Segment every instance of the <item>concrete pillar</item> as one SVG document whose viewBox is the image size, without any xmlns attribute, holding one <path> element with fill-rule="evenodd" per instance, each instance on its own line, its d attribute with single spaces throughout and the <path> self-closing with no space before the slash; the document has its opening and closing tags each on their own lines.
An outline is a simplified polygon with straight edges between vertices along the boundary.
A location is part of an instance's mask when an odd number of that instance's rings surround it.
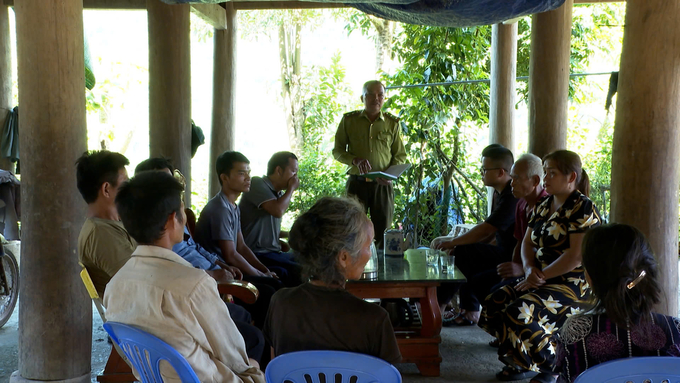
<svg viewBox="0 0 680 383">
<path fill-rule="evenodd" d="M 529 86 L 529 151 L 540 157 L 558 149 L 566 149 L 568 101 L 568 91 L 570 68 L 570 41 L 571 33 L 573 0 L 566 0 L 562 6 L 555 10 L 533 15 L 532 22 Z"/>
<path fill-rule="evenodd" d="M 76 175 L 74 161 L 87 149 L 84 70 L 83 8 L 82 0 L 16 0 L 19 95 L 22 112 L 20 123 L 20 136 L 22 155 L 22 241 L 20 275 L 21 281 L 19 307 L 19 370 L 13 374 L 10 382 L 46 381 L 71 382 L 90 382 L 92 304 L 80 279 L 77 252 L 77 239 L 85 214 L 84 205 L 76 188 Z"/>
<path fill-rule="evenodd" d="M 2 130 L 8 113 L 12 108 L 12 79 L 11 56 L 10 28 L 9 25 L 9 10 L 7 6 L 0 4 L 0 137 L 2 137 Z M 15 165 L 7 158 L 0 157 L 0 169 L 7 170 L 15 172 Z"/>
<path fill-rule="evenodd" d="M 680 16 L 680 2 L 663 0 L 628 0 L 620 70 L 612 160 L 612 221 L 634 225 L 646 235 L 657 257 L 663 292 L 662 301 L 655 310 L 668 315 L 678 315 L 678 192 L 680 157 L 680 85 L 677 80 L 680 76 L 680 26 L 676 23 Z"/>
<path fill-rule="evenodd" d="M 216 173 L 215 166 L 216 158 L 223 152 L 227 150 L 234 150 L 235 144 L 235 107 L 236 67 L 237 20 L 235 11 L 232 2 L 226 2 L 227 30 L 215 30 L 214 38 L 213 96 L 212 123 L 210 147 L 209 191 L 211 197 L 219 192 L 220 186 Z"/>
<path fill-rule="evenodd" d="M 496 24 L 492 26 L 491 73 L 490 112 L 489 120 L 490 134 L 490 143 L 498 143 L 515 152 L 514 131 L 513 125 L 515 106 L 516 82 L 517 42 L 518 27 L 516 22 L 508 25 L 502 24 Z"/>
<path fill-rule="evenodd" d="M 190 9 L 188 4 L 169 5 L 157 0 L 147 0 L 149 52 L 149 117 L 150 155 L 170 158 L 174 166 L 182 172 L 187 181 L 186 204 L 190 207 L 191 155 L 191 92 L 190 53 Z"/>
</svg>

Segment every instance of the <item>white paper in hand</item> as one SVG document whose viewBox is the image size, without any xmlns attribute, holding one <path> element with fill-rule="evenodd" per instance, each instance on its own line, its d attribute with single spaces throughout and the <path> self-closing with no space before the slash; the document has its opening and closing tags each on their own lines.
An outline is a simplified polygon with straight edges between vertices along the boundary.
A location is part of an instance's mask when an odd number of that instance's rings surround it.
<svg viewBox="0 0 680 383">
<path fill-rule="evenodd" d="M 390 167 L 383 172 L 379 171 L 375 172 L 371 172 L 363 174 L 363 176 L 369 179 L 384 178 L 382 179 L 394 180 L 398 179 L 399 176 L 408 169 L 410 168 L 411 164 L 401 164 L 397 165 L 394 165 Z"/>
</svg>

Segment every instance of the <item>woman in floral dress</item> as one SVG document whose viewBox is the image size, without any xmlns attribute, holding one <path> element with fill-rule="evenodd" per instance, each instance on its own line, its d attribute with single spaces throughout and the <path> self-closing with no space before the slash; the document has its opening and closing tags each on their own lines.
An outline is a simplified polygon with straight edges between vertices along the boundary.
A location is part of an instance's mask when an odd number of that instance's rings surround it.
<svg viewBox="0 0 680 383">
<path fill-rule="evenodd" d="M 591 313 L 569 317 L 558 333 L 557 371 L 561 374 L 560 381 L 573 382 L 581 372 L 598 364 L 614 359 L 638 356 L 680 356 L 680 319 L 652 312 L 652 306 L 659 302 L 661 291 L 658 280 L 657 264 L 648 242 L 640 231 L 629 225 L 613 224 L 599 227 L 589 231 L 584 238 L 583 249 L 583 264 L 586 270 L 586 277 L 597 303 Z"/>
<path fill-rule="evenodd" d="M 555 334 L 569 316 L 583 312 L 591 307 L 590 292 L 581 263 L 581 245 L 584 234 L 589 228 L 600 225 L 600 217 L 592 202 L 587 196 L 589 192 L 589 182 L 586 172 L 582 170 L 580 158 L 577 154 L 566 150 L 559 150 L 544 157 L 544 189 L 551 195 L 534 208 L 522 246 L 522 259 L 526 277 L 515 286 L 506 286 L 494 292 L 487 297 L 479 324 L 485 331 L 499 339 L 499 359 L 507 365 L 497 375 L 497 379 L 506 381 L 518 380 L 533 376 L 532 382 L 555 382 L 552 372 L 555 362 Z"/>
</svg>

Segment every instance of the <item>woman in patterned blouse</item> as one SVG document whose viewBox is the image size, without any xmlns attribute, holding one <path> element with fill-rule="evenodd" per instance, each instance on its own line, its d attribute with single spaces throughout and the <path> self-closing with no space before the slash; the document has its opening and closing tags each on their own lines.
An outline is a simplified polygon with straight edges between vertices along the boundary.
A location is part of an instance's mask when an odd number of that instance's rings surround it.
<svg viewBox="0 0 680 383">
<path fill-rule="evenodd" d="M 504 381 L 517 380 L 533 377 L 532 382 L 553 382 L 557 379 L 552 373 L 555 362 L 556 343 L 554 336 L 567 317 L 591 308 L 590 289 L 585 280 L 581 259 L 581 244 L 585 231 L 600 224 L 600 217 L 588 196 L 589 184 L 587 173 L 582 170 L 580 158 L 577 154 L 566 150 L 559 150 L 544 157 L 544 186 L 550 196 L 536 206 L 530 220 L 522 245 L 522 258 L 526 277 L 515 286 L 506 286 L 492 293 L 486 300 L 479 324 L 486 331 L 499 340 L 499 359 L 507 365 L 497 374 L 497 378 Z"/>
<path fill-rule="evenodd" d="M 634 227 L 621 224 L 612 224 L 590 230 L 585 236 L 582 251 L 586 277 L 596 300 L 596 307 L 589 313 L 568 318 L 559 332 L 557 371 L 561 373 L 561 381 L 572 382 L 583 371 L 597 364 L 615 359 L 636 356 L 680 356 L 680 319 L 652 312 L 652 306 L 660 301 L 661 292 L 658 281 L 657 265 L 651 249 L 643 234 Z"/>
</svg>

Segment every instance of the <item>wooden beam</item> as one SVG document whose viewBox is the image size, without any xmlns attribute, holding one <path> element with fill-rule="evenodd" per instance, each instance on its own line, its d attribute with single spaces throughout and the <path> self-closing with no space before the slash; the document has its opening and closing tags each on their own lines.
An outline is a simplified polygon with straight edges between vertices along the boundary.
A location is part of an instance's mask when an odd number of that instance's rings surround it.
<svg viewBox="0 0 680 383">
<path fill-rule="evenodd" d="M 129 10 L 146 9 L 146 0 L 83 0 L 83 9 L 112 9 Z M 14 6 L 14 0 L 2 0 L 5 5 L 10 6 Z"/>
<path fill-rule="evenodd" d="M 218 30 L 223 30 L 227 28 L 225 9 L 217 4 L 207 4 L 197 3 L 191 5 L 191 11 L 197 16 Z M 146 0 L 83 0 L 83 9 L 93 9 L 104 10 L 108 9 L 117 10 L 147 10 Z M 14 6 L 14 0 L 0 0 L 7 6 Z"/>
<path fill-rule="evenodd" d="M 225 9 L 219 5 L 215 4 L 201 4 L 197 3 L 195 4 L 191 4 L 191 12 L 218 30 L 222 30 L 227 29 L 227 24 L 226 13 Z"/>
<path fill-rule="evenodd" d="M 146 0 L 83 0 L 83 9 L 110 9 L 131 10 L 146 9 Z M 14 6 L 14 0 L 2 0 L 5 5 L 10 6 Z"/>
<path fill-rule="evenodd" d="M 242 10 L 275 9 L 308 9 L 331 8 L 338 8 L 349 7 L 341 3 L 329 3 L 302 1 L 270 1 L 266 0 L 258 1 L 248 1 L 232 0 L 235 10 Z M 83 5 L 84 9 L 108 9 L 137 10 L 146 9 L 146 0 L 83 0 Z M 615 2 L 622 2 L 626 0 L 574 0 L 574 4 L 608 3 Z M 205 7 L 220 6 L 217 4 L 198 4 L 192 4 L 192 8 L 198 16 L 201 11 L 195 8 Z M 14 6 L 14 0 L 1 0 L 6 6 Z M 214 26 L 213 21 L 205 20 L 209 23 Z"/>
<path fill-rule="evenodd" d="M 207 4 L 197 3 L 191 5 L 191 11 L 197 16 L 218 30 L 222 30 L 227 28 L 226 15 L 224 8 L 217 4 Z M 128 10 L 147 10 L 147 5 L 146 0 L 83 0 L 83 9 L 98 9 L 103 10 L 107 9 Z M 6 6 L 13 6 L 15 0 L 2 0 Z"/>
<path fill-rule="evenodd" d="M 313 9 L 336 8 L 344 8 L 349 6 L 341 3 L 322 3 L 303 1 L 233 1 L 235 11 L 236 10 L 263 10 L 286 9 Z"/>
</svg>

